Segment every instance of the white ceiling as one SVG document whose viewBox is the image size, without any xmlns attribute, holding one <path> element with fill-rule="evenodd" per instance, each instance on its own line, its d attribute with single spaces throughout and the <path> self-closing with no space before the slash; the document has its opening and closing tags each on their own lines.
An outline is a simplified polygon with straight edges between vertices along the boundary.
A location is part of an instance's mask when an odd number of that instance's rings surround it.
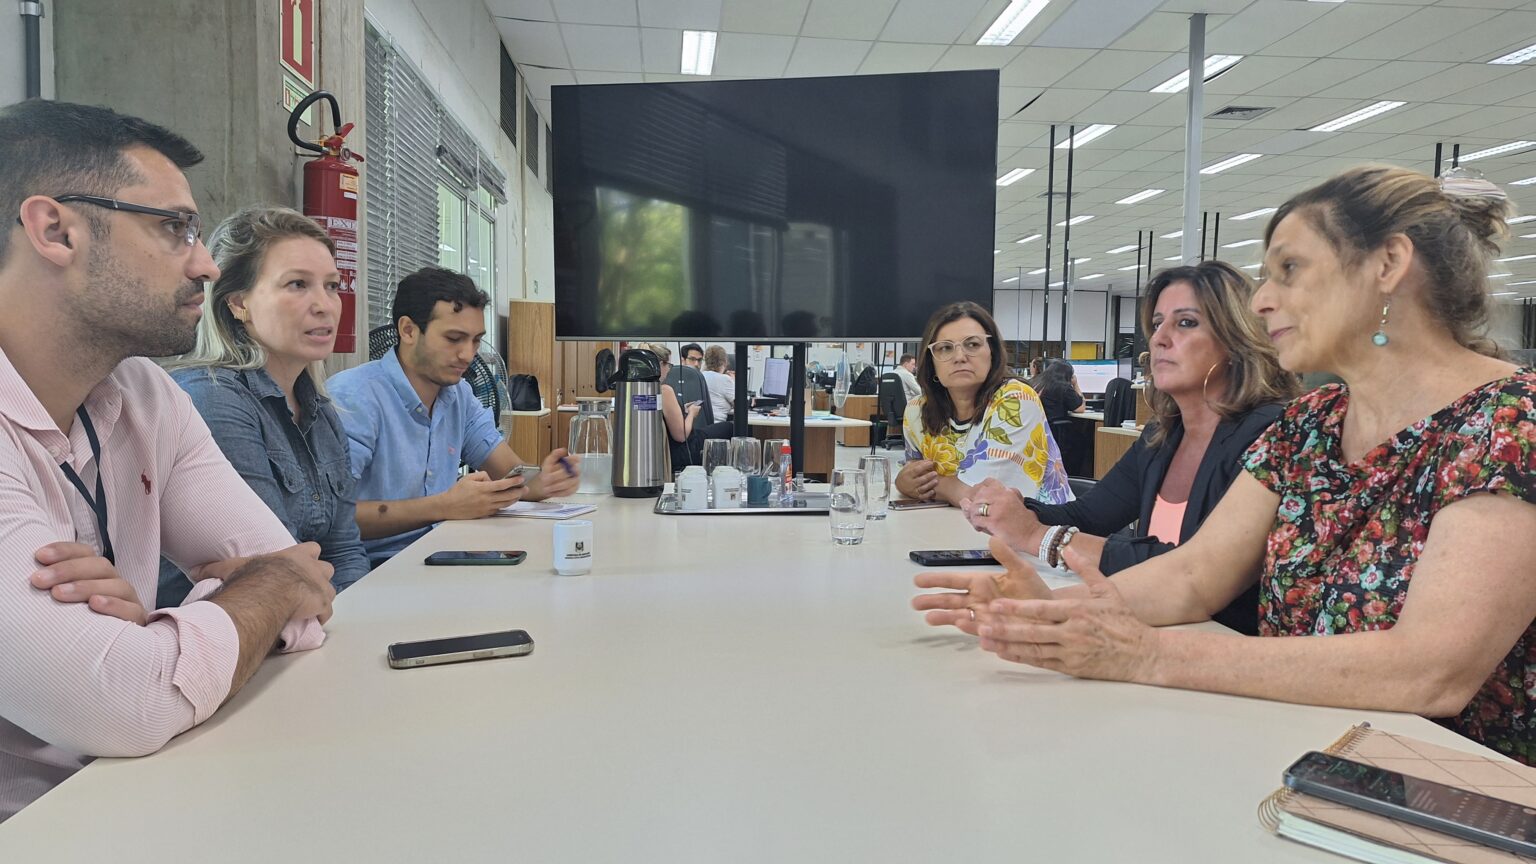
<svg viewBox="0 0 1536 864">
<path fill-rule="evenodd" d="M 1097 217 L 1072 228 L 1071 247 L 1080 287 L 1132 290 L 1136 252 L 1109 255 L 1106 250 L 1136 243 L 1138 230 L 1152 230 L 1157 261 L 1177 253 L 1179 241 L 1160 237 L 1181 228 L 1186 95 L 1147 92 L 1186 66 L 1189 12 L 1208 12 L 1206 54 L 1242 54 L 1246 59 L 1206 85 L 1204 114 L 1232 104 L 1275 109 L 1249 122 L 1205 120 L 1202 164 L 1247 151 L 1264 157 L 1201 180 L 1202 209 L 1221 214 L 1221 244 L 1260 237 L 1266 219 L 1232 221 L 1229 216 L 1282 203 L 1285 196 L 1363 161 L 1385 161 L 1429 171 L 1436 143 L 1461 144 L 1463 154 L 1516 140 L 1536 140 L 1536 63 L 1492 66 L 1485 61 L 1536 42 L 1536 0 L 1054 0 L 1009 47 L 979 47 L 974 44 L 1008 0 L 485 0 L 544 117 L 551 85 L 699 80 L 678 74 L 682 29 L 719 30 L 715 78 L 764 78 L 1000 68 L 998 171 L 1034 167 L 1035 173 L 997 192 L 996 276 L 1000 287 L 1039 287 L 1045 277 L 1026 274 L 1044 264 L 1044 242 L 1016 245 L 1015 240 L 1044 230 L 1049 124 L 1118 124 L 1118 128 L 1075 151 L 1073 214 Z M 1536 175 L 1535 148 L 1471 163 L 1536 213 L 1536 186 L 1506 185 Z M 1337 133 L 1304 130 L 1386 98 L 1410 104 Z M 1536 254 L 1535 221 L 1517 225 L 1504 255 Z M 1536 279 L 1535 258 L 1501 265 L 1507 284 Z M 1256 263 L 1258 244 L 1219 251 L 1236 264 Z M 1169 191 L 1141 203 L 1118 206 L 1115 201 L 1150 187 Z M 1060 280 L 1063 229 L 1055 228 L 1051 281 Z M 1065 187 L 1065 151 L 1057 151 L 1057 192 Z M 1535 283 L 1510 288 L 1536 297 Z"/>
</svg>

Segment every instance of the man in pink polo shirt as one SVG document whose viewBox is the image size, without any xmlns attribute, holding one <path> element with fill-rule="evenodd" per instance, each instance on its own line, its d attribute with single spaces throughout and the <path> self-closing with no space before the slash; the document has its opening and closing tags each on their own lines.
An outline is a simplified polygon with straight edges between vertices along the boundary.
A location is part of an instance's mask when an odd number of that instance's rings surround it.
<svg viewBox="0 0 1536 864">
<path fill-rule="evenodd" d="M 200 222 L 183 170 L 202 160 L 189 142 L 158 126 L 105 109 L 31 100 L 0 110 L 0 430 L 0 781 L 0 820 L 8 817 L 97 756 L 144 756 L 207 717 L 244 685 L 270 651 L 316 647 L 334 595 L 316 544 L 295 545 L 283 526 L 225 460 L 189 399 L 147 356 L 177 355 L 193 347 L 205 283 L 219 274 L 200 238 Z M 152 611 L 162 554 L 199 582 L 184 606 Z"/>
</svg>

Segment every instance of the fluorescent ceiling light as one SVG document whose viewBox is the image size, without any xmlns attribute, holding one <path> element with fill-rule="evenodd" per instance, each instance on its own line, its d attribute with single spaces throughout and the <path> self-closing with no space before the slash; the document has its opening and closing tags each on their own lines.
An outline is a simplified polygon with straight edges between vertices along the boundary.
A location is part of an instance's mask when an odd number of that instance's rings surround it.
<svg viewBox="0 0 1536 864">
<path fill-rule="evenodd" d="M 1525 63 L 1536 57 L 1536 43 L 1526 47 L 1502 56 L 1489 61 L 1490 64 L 1509 65 Z"/>
<path fill-rule="evenodd" d="M 1460 162 L 1466 162 L 1536 146 L 1536 141 L 1516 141 L 1510 143 L 1477 151 L 1460 157 Z"/>
<path fill-rule="evenodd" d="M 1314 127 L 1307 131 L 1318 132 L 1333 132 L 1355 124 L 1403 106 L 1407 102 L 1399 101 L 1383 100 Z"/>
<path fill-rule="evenodd" d="M 1245 153 L 1232 156 L 1200 169 L 1199 174 L 1215 174 L 1260 158 L 1262 154 Z M 1466 161 L 1464 156 L 1462 161 Z"/>
<path fill-rule="evenodd" d="M 1250 239 L 1227 244 L 1223 244 L 1223 248 L 1238 248 L 1258 244 L 1263 241 L 1259 239 Z"/>
<path fill-rule="evenodd" d="M 1181 237 L 1183 233 L 1182 229 L 1177 231 L 1162 235 L 1160 235 L 1162 239 L 1176 239 Z"/>
<path fill-rule="evenodd" d="M 1132 245 L 1127 245 L 1108 250 L 1106 254 L 1119 254 L 1141 248 L 1133 243 Z"/>
<path fill-rule="evenodd" d="M 1074 149 L 1099 138 L 1117 127 L 1113 124 L 1093 124 L 1077 132 L 1071 138 L 1056 145 L 1056 149 L 1067 149 L 1069 146 Z"/>
<path fill-rule="evenodd" d="M 1164 258 L 1163 260 L 1168 261 L 1177 261 L 1182 260 L 1182 255 L 1177 255 Z"/>
<path fill-rule="evenodd" d="M 1512 296 L 1520 293 L 1516 291 L 1506 291 L 1504 292 L 1494 292 L 1489 295 L 1495 297 L 1502 296 Z"/>
<path fill-rule="evenodd" d="M 1123 205 L 1135 204 L 1164 193 L 1167 190 L 1159 189 L 1148 189 L 1114 202 Z"/>
<path fill-rule="evenodd" d="M 1205 58 L 1203 70 L 1203 79 L 1207 81 L 1234 65 L 1243 59 L 1243 55 L 1210 55 Z M 1189 73 L 1187 68 L 1149 91 L 1153 93 L 1176 93 L 1187 89 L 1189 85 Z"/>
<path fill-rule="evenodd" d="M 1509 273 L 1498 273 L 1494 274 L 1488 274 L 1488 278 L 1493 279 L 1498 279 L 1509 278 L 1513 275 Z"/>
<path fill-rule="evenodd" d="M 1060 287 L 1065 284 L 1062 282 L 1052 282 L 1054 283 L 1049 283 L 1048 287 Z"/>
<path fill-rule="evenodd" d="M 1073 225 L 1079 224 L 1095 218 L 1091 213 L 1074 217 L 1070 220 L 1056 223 L 1057 227 L 1062 227 L 1070 224 Z"/>
<path fill-rule="evenodd" d="M 1085 276 L 1079 278 L 1082 280 L 1087 280 L 1099 278 L 1103 277 L 1105 275 L 1102 273 L 1097 273 Z"/>
<path fill-rule="evenodd" d="M 1536 284 L 1536 280 L 1526 280 L 1518 282 L 1508 283 L 1510 287 L 1521 285 L 1525 285 Z"/>
<path fill-rule="evenodd" d="M 681 61 L 681 74 L 708 76 L 712 74 L 715 52 L 717 33 L 712 31 L 683 30 Z"/>
<path fill-rule="evenodd" d="M 1247 220 L 1271 214 L 1277 212 L 1278 208 L 1272 207 L 1255 210 L 1231 217 L 1231 221 L 1240 221 Z"/>
<path fill-rule="evenodd" d="M 1520 186 L 1536 184 L 1536 176 L 1535 176 L 1511 182 L 1510 185 Z"/>
<path fill-rule="evenodd" d="M 1040 238 L 1044 235 L 1037 233 L 1023 237 L 1022 237 L 1015 241 L 1016 243 L 1021 244 L 1027 243 Z"/>
<path fill-rule="evenodd" d="M 1071 262 L 1075 265 L 1088 262 L 1088 261 L 1093 260 L 1089 257 L 1085 257 L 1081 258 L 1075 259 Z"/>
<path fill-rule="evenodd" d="M 996 185 L 1000 187 L 1005 187 L 1011 185 L 1026 176 L 1034 172 L 1035 169 L 1029 168 L 1016 168 L 1009 171 L 997 179 Z"/>
<path fill-rule="evenodd" d="M 1007 7 L 991 24 L 976 44 L 982 46 L 1008 46 L 1048 4 L 1050 0 L 1012 0 Z"/>
<path fill-rule="evenodd" d="M 1520 235 L 1520 239 L 1536 239 L 1536 234 L 1527 234 L 1525 235 Z"/>
<path fill-rule="evenodd" d="M 1496 259 L 1497 263 L 1502 263 L 1525 260 L 1536 259 L 1536 254 L 1526 254 L 1524 255 L 1520 255 L 1507 257 Z"/>
<path fill-rule="evenodd" d="M 1006 279 L 1002 280 L 1004 284 L 1012 283 L 1019 281 L 1020 277 L 1016 276 Z"/>
<path fill-rule="evenodd" d="M 1140 269 L 1141 265 L 1131 265 L 1123 267 L 1117 269 L 1123 271 L 1127 271 L 1136 270 Z"/>
<path fill-rule="evenodd" d="M 1523 215 L 1525 216 L 1520 216 L 1509 219 L 1506 224 L 1520 224 L 1536 220 L 1536 215 Z"/>
<path fill-rule="evenodd" d="M 1257 269 L 1262 265 L 1258 264 L 1251 264 L 1247 265 L 1242 265 L 1242 269 Z"/>
<path fill-rule="evenodd" d="M 1046 268 L 1040 268 L 1030 271 L 1028 275 L 1041 275 L 1047 272 Z"/>
</svg>

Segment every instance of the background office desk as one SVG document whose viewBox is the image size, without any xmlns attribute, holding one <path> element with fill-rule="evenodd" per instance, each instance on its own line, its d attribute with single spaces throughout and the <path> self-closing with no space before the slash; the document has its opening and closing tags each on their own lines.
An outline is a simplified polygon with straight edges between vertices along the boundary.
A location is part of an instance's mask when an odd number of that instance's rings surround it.
<svg viewBox="0 0 1536 864">
<path fill-rule="evenodd" d="M 1128 429 L 1120 427 L 1102 427 L 1096 430 L 1094 456 L 1094 479 L 1102 479 L 1127 452 L 1143 433 L 1143 429 Z"/>
<path fill-rule="evenodd" d="M 0 862 L 25 862 L 368 862 L 536 862 L 540 864 L 996 861 L 1083 862 L 1337 862 L 1343 859 L 1268 836 L 1255 821 L 1255 807 L 1300 753 L 1327 745 L 1358 720 L 1452 746 L 1473 745 L 1421 718 L 1078 680 L 1001 662 L 955 631 L 928 628 L 911 609 L 911 548 L 977 547 L 981 542 L 954 510 L 902 511 L 869 526 L 862 547 L 834 547 L 825 517 L 661 517 L 648 512 L 652 502 L 598 498 L 595 571 L 572 579 L 551 574 L 550 523 L 515 519 L 445 524 L 339 597 L 326 647 L 270 660 L 216 717 L 147 759 L 98 761 L 0 827 Z M 525 627 L 538 643 L 530 657 L 396 671 L 384 663 L 388 642 Z M 452 548 L 523 548 L 529 560 L 519 567 L 422 567 L 427 552 Z"/>
<path fill-rule="evenodd" d="M 868 420 L 843 417 L 827 417 L 817 418 L 807 417 L 805 421 L 805 451 L 803 455 L 801 471 L 811 479 L 824 481 L 828 479 L 835 465 L 836 451 L 835 434 L 846 429 L 867 429 L 872 425 Z M 755 437 L 762 440 L 788 437 L 790 421 L 787 416 L 765 416 L 751 413 L 748 421 Z"/>
</svg>

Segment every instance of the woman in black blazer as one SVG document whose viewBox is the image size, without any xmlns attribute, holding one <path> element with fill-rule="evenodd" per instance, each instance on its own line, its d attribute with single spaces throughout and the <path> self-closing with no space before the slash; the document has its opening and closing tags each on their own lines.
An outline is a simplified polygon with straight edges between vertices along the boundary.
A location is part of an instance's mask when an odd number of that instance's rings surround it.
<svg viewBox="0 0 1536 864">
<path fill-rule="evenodd" d="M 1274 347 L 1248 305 L 1255 286 L 1242 272 L 1219 260 L 1164 270 L 1151 280 L 1142 310 L 1142 327 L 1149 339 L 1151 375 L 1144 393 L 1156 416 L 1130 450 L 1098 484 L 1076 501 L 1057 506 L 1023 498 L 1000 484 L 981 484 L 961 507 L 976 530 L 996 536 L 1023 553 L 1040 554 L 1043 544 L 1067 539 L 1058 559 L 1075 569 L 1093 567 L 1108 576 L 1168 550 L 1192 537 L 1239 472 L 1242 453 L 1279 415 L 1285 401 L 1297 395 L 1297 380 L 1279 366 Z M 1214 618 L 1246 635 L 1257 631 L 1257 583 Z M 1051 532 L 1049 526 L 1075 526 L 1079 533 Z"/>
</svg>

